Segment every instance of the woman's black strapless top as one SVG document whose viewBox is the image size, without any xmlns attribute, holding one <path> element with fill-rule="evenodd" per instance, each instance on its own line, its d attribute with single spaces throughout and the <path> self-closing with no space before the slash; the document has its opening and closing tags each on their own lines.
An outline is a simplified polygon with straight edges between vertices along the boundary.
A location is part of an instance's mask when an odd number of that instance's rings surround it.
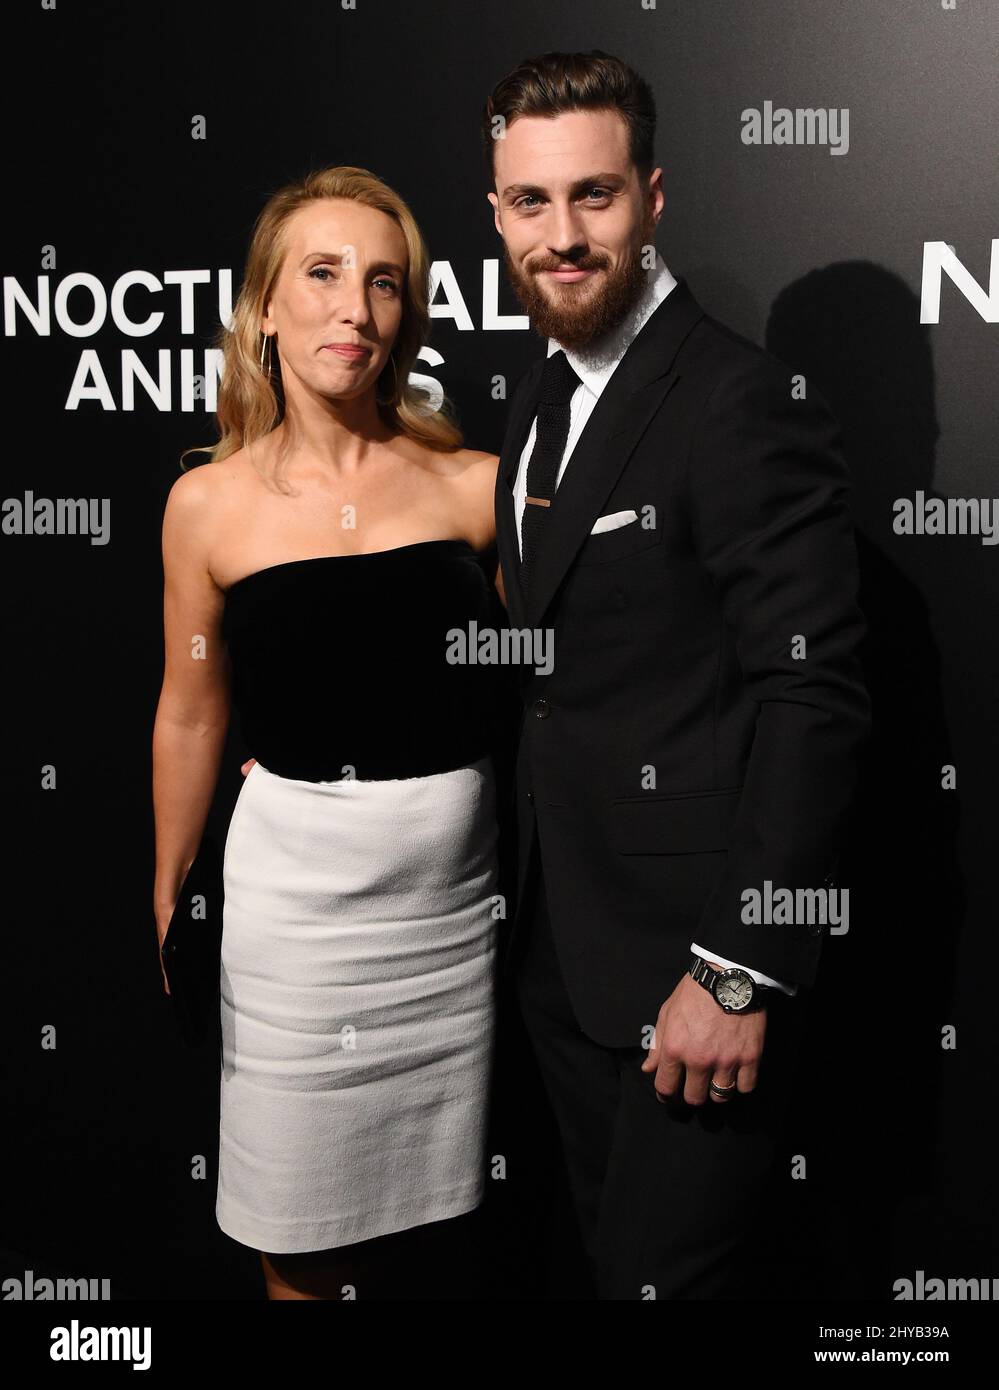
<svg viewBox="0 0 999 1390">
<path fill-rule="evenodd" d="M 260 569 L 235 582 L 227 592 L 222 627 L 232 666 L 232 699 L 250 755 L 279 776 L 312 781 L 334 781 L 350 775 L 369 780 L 423 776 L 464 766 L 496 751 L 509 717 L 510 672 L 493 664 L 448 661 L 456 649 L 454 629 L 463 632 L 466 656 L 476 650 L 475 632 L 505 626 L 506 612 L 467 540 L 424 541 L 380 552 L 295 560 Z"/>
</svg>

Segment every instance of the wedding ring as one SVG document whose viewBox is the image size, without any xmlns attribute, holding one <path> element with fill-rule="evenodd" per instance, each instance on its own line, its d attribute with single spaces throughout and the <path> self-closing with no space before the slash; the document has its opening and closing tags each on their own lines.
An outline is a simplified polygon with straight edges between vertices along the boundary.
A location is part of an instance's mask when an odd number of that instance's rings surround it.
<svg viewBox="0 0 999 1390">
<path fill-rule="evenodd" d="M 735 1083 L 725 1087 L 717 1085 L 713 1080 L 709 1086 L 709 1090 L 715 1095 L 726 1101 L 737 1088 L 737 1084 Z"/>
</svg>

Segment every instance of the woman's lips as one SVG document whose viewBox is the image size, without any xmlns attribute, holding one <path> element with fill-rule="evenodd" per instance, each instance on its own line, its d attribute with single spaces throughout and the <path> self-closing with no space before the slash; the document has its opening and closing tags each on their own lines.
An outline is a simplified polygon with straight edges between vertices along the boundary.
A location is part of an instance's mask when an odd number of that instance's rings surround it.
<svg viewBox="0 0 999 1390">
<path fill-rule="evenodd" d="M 371 354 L 369 349 L 342 344 L 326 345 L 323 350 L 329 351 L 338 355 L 348 360 L 360 360 L 366 358 Z"/>
</svg>

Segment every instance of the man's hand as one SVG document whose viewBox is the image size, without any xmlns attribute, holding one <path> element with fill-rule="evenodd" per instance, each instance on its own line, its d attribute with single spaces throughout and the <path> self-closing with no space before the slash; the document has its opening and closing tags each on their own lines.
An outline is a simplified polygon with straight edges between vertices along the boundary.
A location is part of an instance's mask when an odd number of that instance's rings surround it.
<svg viewBox="0 0 999 1390">
<path fill-rule="evenodd" d="M 241 771 L 245 777 L 249 771 L 256 761 L 254 758 L 251 758 L 241 765 Z"/>
<path fill-rule="evenodd" d="M 743 1014 L 726 1014 L 701 985 L 685 974 L 659 1012 L 652 1048 L 641 1066 L 643 1072 L 655 1072 L 655 1091 L 660 1102 L 676 1096 L 683 1084 L 683 1099 L 690 1105 L 700 1105 L 709 1097 L 718 1104 L 728 1103 L 709 1091 L 710 1082 L 724 1087 L 736 1082 L 739 1094 L 751 1092 L 756 1086 L 766 1027 L 766 1008 Z M 686 1072 L 685 1086 L 682 1081 L 684 1068 Z"/>
</svg>

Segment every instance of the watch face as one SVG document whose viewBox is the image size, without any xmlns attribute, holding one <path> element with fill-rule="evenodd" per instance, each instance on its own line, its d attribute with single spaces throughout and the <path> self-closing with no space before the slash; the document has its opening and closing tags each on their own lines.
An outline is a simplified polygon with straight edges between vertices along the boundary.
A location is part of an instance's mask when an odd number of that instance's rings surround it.
<svg viewBox="0 0 999 1390">
<path fill-rule="evenodd" d="M 752 978 L 742 971 L 737 969 L 728 969 L 720 973 L 714 991 L 716 1000 L 724 1007 L 738 1011 L 745 1009 L 752 1001 L 754 992 Z"/>
</svg>

